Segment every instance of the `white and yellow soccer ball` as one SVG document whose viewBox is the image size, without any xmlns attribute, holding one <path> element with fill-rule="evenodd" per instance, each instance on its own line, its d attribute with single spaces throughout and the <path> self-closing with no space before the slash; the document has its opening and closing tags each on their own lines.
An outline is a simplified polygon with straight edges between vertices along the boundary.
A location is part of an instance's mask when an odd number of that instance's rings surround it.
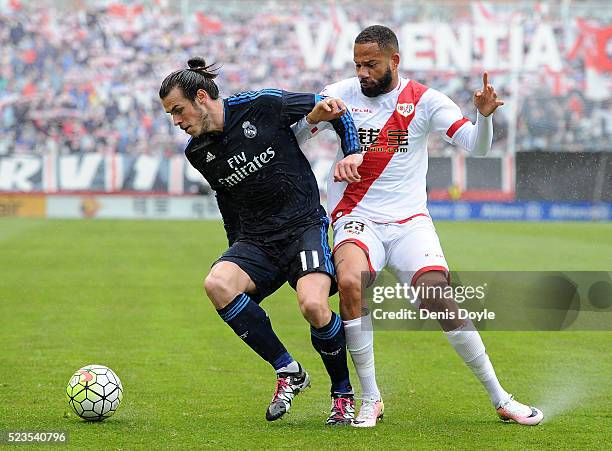
<svg viewBox="0 0 612 451">
<path fill-rule="evenodd" d="M 123 397 L 123 388 L 120 380 L 116 374 L 108 367 L 100 365 L 88 365 L 76 371 L 69 381 L 66 391 L 68 402 L 73 411 L 80 417 L 89 421 L 100 421 L 110 417 L 115 413 L 121 402 Z"/>
</svg>

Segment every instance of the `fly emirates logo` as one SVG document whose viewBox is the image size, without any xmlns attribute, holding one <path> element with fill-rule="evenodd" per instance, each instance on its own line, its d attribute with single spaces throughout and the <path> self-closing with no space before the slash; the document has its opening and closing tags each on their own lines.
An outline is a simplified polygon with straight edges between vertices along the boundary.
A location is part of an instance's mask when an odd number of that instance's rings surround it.
<svg viewBox="0 0 612 451">
<path fill-rule="evenodd" d="M 219 182 L 226 187 L 233 187 L 245 179 L 252 174 L 258 171 L 275 157 L 275 153 L 272 147 L 268 147 L 265 151 L 255 156 L 252 161 L 247 161 L 247 158 L 244 152 L 233 156 L 226 161 L 233 171 L 229 176 L 219 179 Z"/>
</svg>

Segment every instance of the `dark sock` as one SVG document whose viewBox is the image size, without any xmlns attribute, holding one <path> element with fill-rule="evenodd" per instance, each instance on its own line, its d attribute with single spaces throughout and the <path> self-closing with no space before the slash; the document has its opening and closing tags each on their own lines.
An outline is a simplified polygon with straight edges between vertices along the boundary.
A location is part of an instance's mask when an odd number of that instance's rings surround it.
<svg viewBox="0 0 612 451">
<path fill-rule="evenodd" d="M 293 359 L 274 332 L 266 312 L 245 293 L 242 293 L 226 306 L 217 311 L 221 317 L 246 344 L 265 360 L 271 364 L 276 370 L 290 364 Z"/>
<path fill-rule="evenodd" d="M 352 388 L 350 384 L 347 362 L 346 343 L 344 330 L 342 321 L 336 313 L 332 312 L 332 317 L 329 324 L 321 328 L 315 328 L 311 326 L 311 341 L 314 348 L 319 352 L 331 380 L 331 391 L 339 393 L 352 393 Z"/>
</svg>

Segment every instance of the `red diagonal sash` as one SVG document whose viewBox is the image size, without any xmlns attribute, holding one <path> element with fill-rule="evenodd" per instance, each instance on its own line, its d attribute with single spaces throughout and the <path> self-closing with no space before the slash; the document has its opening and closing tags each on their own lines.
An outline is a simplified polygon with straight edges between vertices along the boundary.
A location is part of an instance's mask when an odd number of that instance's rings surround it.
<svg viewBox="0 0 612 451">
<path fill-rule="evenodd" d="M 406 131 L 415 114 L 416 106 L 427 87 L 411 79 L 399 95 L 396 108 L 383 127 L 374 142 L 370 145 L 358 170 L 362 181 L 348 184 L 340 201 L 331 214 L 332 222 L 350 213 L 363 198 L 371 186 L 379 177 L 397 150 L 398 145 L 389 145 L 388 138 L 389 131 L 402 130 Z M 406 116 L 402 115 L 398 110 L 411 113 Z M 415 108 L 405 108 L 412 103 Z"/>
</svg>

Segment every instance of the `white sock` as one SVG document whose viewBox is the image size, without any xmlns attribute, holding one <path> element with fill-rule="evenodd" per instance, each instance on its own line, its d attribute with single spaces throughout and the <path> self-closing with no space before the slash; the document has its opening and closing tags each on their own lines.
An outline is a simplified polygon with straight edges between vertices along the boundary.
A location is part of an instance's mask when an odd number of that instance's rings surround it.
<svg viewBox="0 0 612 451">
<path fill-rule="evenodd" d="M 479 333 L 474 328 L 473 324 L 468 324 L 467 326 L 445 333 L 449 342 L 482 384 L 488 393 L 492 403 L 496 408 L 503 402 L 509 399 L 510 395 L 503 389 L 498 380 L 496 374 L 488 356 Z"/>
<path fill-rule="evenodd" d="M 350 354 L 359 378 L 362 392 L 361 395 L 363 399 L 380 400 L 381 396 L 376 382 L 375 371 L 373 345 L 373 330 L 371 316 L 368 315 L 363 317 L 347 321 L 343 321 L 346 339 L 347 350 Z"/>
<path fill-rule="evenodd" d="M 276 373 L 295 373 L 299 372 L 299 367 L 298 362 L 294 360 L 288 365 L 277 370 L 276 369 Z"/>
</svg>

